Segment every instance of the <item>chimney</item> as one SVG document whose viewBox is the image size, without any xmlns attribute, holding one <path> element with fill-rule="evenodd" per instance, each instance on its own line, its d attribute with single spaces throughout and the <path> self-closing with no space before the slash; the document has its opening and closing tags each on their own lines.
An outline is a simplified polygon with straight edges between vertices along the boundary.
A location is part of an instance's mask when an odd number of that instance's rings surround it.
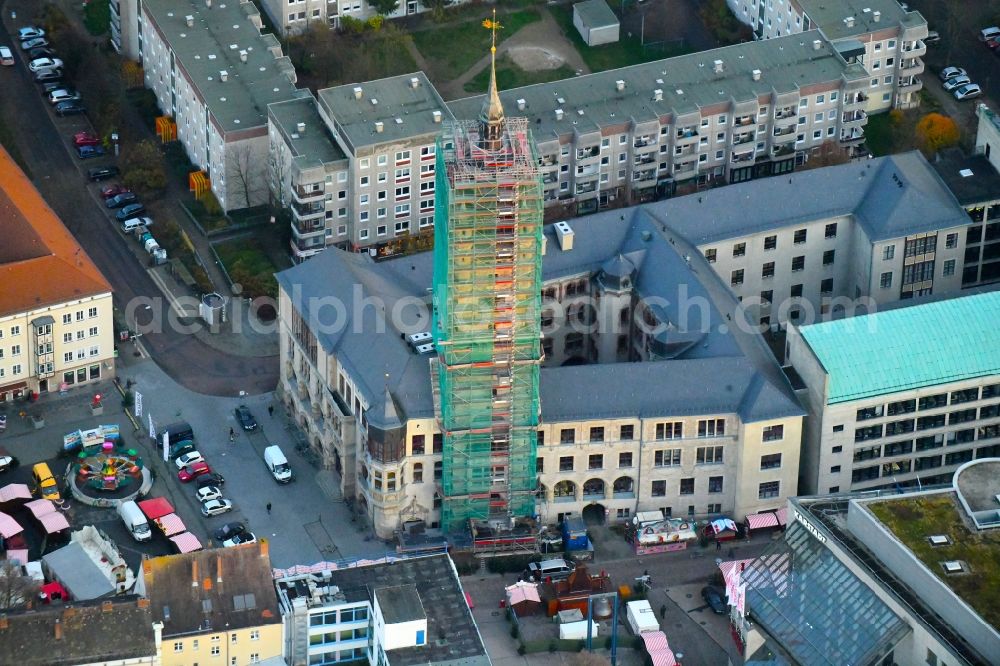
<svg viewBox="0 0 1000 666">
<path fill-rule="evenodd" d="M 220 81 L 225 82 L 228 80 L 228 72 L 225 70 L 220 70 L 219 75 Z"/>
<path fill-rule="evenodd" d="M 305 133 L 306 129 L 306 124 L 303 122 L 298 122 L 296 126 L 297 133 L 301 135 Z"/>
<path fill-rule="evenodd" d="M 375 122 L 375 129 L 376 133 L 383 133 L 384 129 L 384 124 L 382 121 L 379 121 Z"/>
<path fill-rule="evenodd" d="M 248 59 L 248 52 L 245 50 L 239 50 L 239 55 L 241 62 L 246 63 Z"/>
<path fill-rule="evenodd" d="M 221 554 L 217 554 L 217 573 L 216 582 L 220 584 L 223 582 L 223 562 Z"/>
<path fill-rule="evenodd" d="M 722 59 L 718 59 L 713 61 L 713 71 L 718 74 L 724 72 L 724 63 Z"/>
<path fill-rule="evenodd" d="M 624 90 L 625 88 L 625 81 L 623 80 L 616 80 L 615 83 L 616 90 L 620 92 Z"/>
<path fill-rule="evenodd" d="M 263 558 L 269 557 L 269 544 L 267 539 L 262 539 L 258 541 L 258 543 L 260 556 Z"/>
<path fill-rule="evenodd" d="M 149 608 L 150 602 L 148 598 L 144 597 L 140 597 L 137 601 L 137 607 L 141 609 Z"/>
<path fill-rule="evenodd" d="M 752 80 L 757 81 L 761 80 L 762 73 L 760 69 L 755 69 L 753 70 L 752 71 Z"/>
<path fill-rule="evenodd" d="M 556 108 L 555 113 L 556 120 L 562 120 L 563 118 L 564 113 L 562 109 L 557 109 Z"/>
<path fill-rule="evenodd" d="M 821 40 L 817 39 L 812 41 L 812 46 L 813 44 L 813 49 L 817 51 L 821 49 L 822 48 L 822 44 Z"/>
<path fill-rule="evenodd" d="M 653 101 L 662 101 L 663 97 L 663 93 L 662 89 L 655 89 L 653 92 Z"/>
<path fill-rule="evenodd" d="M 418 88 L 420 85 L 420 81 L 418 77 L 411 77 L 410 80 L 410 87 L 414 89 Z"/>
<path fill-rule="evenodd" d="M 877 10 L 873 12 L 873 18 L 874 22 L 880 22 L 881 12 Z"/>
<path fill-rule="evenodd" d="M 522 98 L 520 98 L 516 100 L 517 108 L 519 111 L 524 111 L 526 107 L 526 100 Z"/>
<path fill-rule="evenodd" d="M 360 87 L 355 87 L 353 90 L 354 97 L 356 100 L 360 100 L 362 98 L 363 94 L 363 89 Z"/>
<path fill-rule="evenodd" d="M 54 627 L 54 637 L 57 641 L 62 639 L 63 635 L 61 623 L 60 619 L 56 617 Z"/>
<path fill-rule="evenodd" d="M 193 27 L 194 17 L 191 15 L 186 15 L 185 18 L 186 25 L 190 28 Z"/>
<path fill-rule="evenodd" d="M 110 600 L 102 601 L 102 612 L 107 613 L 112 612 L 113 608 L 113 604 Z"/>
<path fill-rule="evenodd" d="M 441 123 L 442 119 L 442 112 L 438 110 L 434 110 L 432 113 L 433 122 L 437 124 L 437 123 Z"/>
<path fill-rule="evenodd" d="M 197 587 L 199 583 L 198 578 L 198 562 L 195 558 L 192 561 L 192 578 L 191 587 Z"/>
</svg>

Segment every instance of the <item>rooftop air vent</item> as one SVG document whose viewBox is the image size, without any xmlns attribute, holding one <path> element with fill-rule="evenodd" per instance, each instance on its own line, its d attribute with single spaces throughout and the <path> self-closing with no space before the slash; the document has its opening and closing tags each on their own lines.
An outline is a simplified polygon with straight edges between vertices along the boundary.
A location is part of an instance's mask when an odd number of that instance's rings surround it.
<svg viewBox="0 0 1000 666">
<path fill-rule="evenodd" d="M 759 81 L 761 78 L 762 73 L 760 69 L 756 69 L 752 70 L 752 79 L 755 81 Z"/>
<path fill-rule="evenodd" d="M 845 18 L 844 17 L 843 21 L 846 27 L 850 28 L 854 28 L 855 20 L 854 16 L 849 16 Z"/>
<path fill-rule="evenodd" d="M 442 119 L 442 112 L 438 110 L 434 110 L 432 113 L 433 122 L 436 124 L 441 123 Z"/>
<path fill-rule="evenodd" d="M 399 125 L 403 124 L 403 122 L 402 118 L 396 117 L 394 120 L 395 124 Z"/>
<path fill-rule="evenodd" d="M 379 121 L 375 122 L 375 129 L 376 133 L 383 133 L 384 129 L 384 124 L 382 121 Z"/>
<path fill-rule="evenodd" d="M 416 347 L 417 353 L 421 355 L 434 353 L 435 348 L 433 343 L 426 343 L 428 344 L 423 344 Z"/>
<path fill-rule="evenodd" d="M 418 77 L 411 77 L 410 80 L 410 87 L 414 89 L 418 88 L 420 85 L 420 81 Z"/>
<path fill-rule="evenodd" d="M 952 575 L 961 573 L 965 571 L 965 567 L 963 562 L 955 560 L 941 562 L 941 564 L 946 573 Z"/>
<path fill-rule="evenodd" d="M 873 14 L 873 18 L 874 22 L 880 22 L 881 12 L 879 11 L 874 11 Z"/>
<path fill-rule="evenodd" d="M 186 15 L 185 18 L 185 22 L 188 28 L 193 27 L 194 17 L 191 15 Z"/>
<path fill-rule="evenodd" d="M 246 63 L 248 59 L 248 52 L 245 50 L 239 50 L 239 55 L 241 62 Z"/>
<path fill-rule="evenodd" d="M 565 221 L 560 221 L 554 225 L 558 242 L 562 251 L 569 251 L 573 249 L 574 232 L 570 225 Z"/>
<path fill-rule="evenodd" d="M 818 51 L 822 49 L 822 44 L 821 40 L 817 39 L 812 41 L 812 45 L 814 50 Z"/>
<path fill-rule="evenodd" d="M 623 80 L 616 80 L 615 83 L 616 90 L 620 92 L 624 90 L 625 88 L 625 81 Z"/>
<path fill-rule="evenodd" d="M 423 331 L 425 332 L 413 333 L 407 336 L 408 342 L 415 347 L 432 341 L 432 336 L 430 332 Z"/>
<path fill-rule="evenodd" d="M 952 542 L 947 535 L 932 535 L 928 537 L 928 541 L 931 545 L 936 547 L 948 545 Z"/>
<path fill-rule="evenodd" d="M 363 94 L 363 89 L 360 87 L 355 87 L 353 90 L 354 97 L 356 100 L 360 100 L 362 98 Z"/>
<path fill-rule="evenodd" d="M 555 110 L 555 116 L 556 120 L 562 120 L 563 118 L 564 113 L 563 109 L 560 108 Z"/>
<path fill-rule="evenodd" d="M 722 73 L 724 70 L 724 63 L 721 59 L 713 60 L 713 71 L 716 73 Z"/>
<path fill-rule="evenodd" d="M 296 127 L 297 133 L 301 135 L 305 133 L 306 129 L 306 124 L 303 122 L 299 122 Z"/>
<path fill-rule="evenodd" d="M 655 89 L 653 92 L 653 101 L 662 101 L 663 97 L 663 93 L 662 89 Z"/>
<path fill-rule="evenodd" d="M 219 75 L 220 81 L 225 82 L 228 80 L 228 72 L 225 70 L 220 70 Z"/>
<path fill-rule="evenodd" d="M 526 100 L 522 98 L 520 98 L 516 100 L 516 102 L 518 110 L 523 111 L 525 110 L 526 106 Z"/>
<path fill-rule="evenodd" d="M 371 98 L 370 103 L 374 106 L 378 104 L 378 102 L 377 98 Z"/>
</svg>

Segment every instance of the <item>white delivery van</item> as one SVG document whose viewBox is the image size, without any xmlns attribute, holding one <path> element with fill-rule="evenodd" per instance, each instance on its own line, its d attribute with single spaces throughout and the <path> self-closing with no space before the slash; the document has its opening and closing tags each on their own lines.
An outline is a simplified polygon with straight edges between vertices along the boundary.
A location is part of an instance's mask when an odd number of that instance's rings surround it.
<svg viewBox="0 0 1000 666">
<path fill-rule="evenodd" d="M 145 516 L 140 509 L 135 501 L 130 501 L 121 502 L 118 507 L 118 514 L 134 539 L 140 542 L 149 541 L 152 536 L 149 524 Z"/>
<path fill-rule="evenodd" d="M 282 483 L 289 483 L 292 479 L 292 473 L 287 460 L 279 446 L 275 445 L 271 445 L 264 449 L 264 462 L 270 472 L 277 482 Z"/>
<path fill-rule="evenodd" d="M 659 623 L 653 610 L 647 600 L 632 601 L 627 603 L 627 615 L 628 625 L 637 636 L 645 632 L 652 631 L 660 631 Z"/>
</svg>

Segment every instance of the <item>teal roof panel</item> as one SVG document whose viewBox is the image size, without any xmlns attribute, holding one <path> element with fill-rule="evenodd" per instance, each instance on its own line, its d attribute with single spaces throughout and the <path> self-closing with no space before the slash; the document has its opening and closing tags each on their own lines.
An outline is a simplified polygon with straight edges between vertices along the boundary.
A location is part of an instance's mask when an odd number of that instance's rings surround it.
<svg viewBox="0 0 1000 666">
<path fill-rule="evenodd" d="M 1000 291 L 980 294 L 893 309 L 872 314 L 800 327 L 800 332 L 828 374 L 827 403 L 833 404 L 1000 373 Z"/>
</svg>

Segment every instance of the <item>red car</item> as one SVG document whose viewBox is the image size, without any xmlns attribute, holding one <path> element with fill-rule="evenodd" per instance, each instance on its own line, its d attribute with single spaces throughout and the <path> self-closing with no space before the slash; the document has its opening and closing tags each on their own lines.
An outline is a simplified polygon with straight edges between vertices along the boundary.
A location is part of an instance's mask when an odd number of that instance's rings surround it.
<svg viewBox="0 0 1000 666">
<path fill-rule="evenodd" d="M 102 188 L 101 193 L 104 199 L 108 199 L 117 195 L 131 192 L 130 189 L 120 184 L 113 184 Z"/>
<path fill-rule="evenodd" d="M 87 131 L 76 133 L 73 138 L 75 147 L 88 146 L 96 146 L 102 143 L 101 139 L 92 133 Z"/>
<path fill-rule="evenodd" d="M 198 462 L 193 465 L 182 468 L 178 473 L 178 478 L 182 483 L 186 483 L 194 479 L 199 476 L 212 473 L 212 471 L 208 464 L 204 462 Z"/>
</svg>

